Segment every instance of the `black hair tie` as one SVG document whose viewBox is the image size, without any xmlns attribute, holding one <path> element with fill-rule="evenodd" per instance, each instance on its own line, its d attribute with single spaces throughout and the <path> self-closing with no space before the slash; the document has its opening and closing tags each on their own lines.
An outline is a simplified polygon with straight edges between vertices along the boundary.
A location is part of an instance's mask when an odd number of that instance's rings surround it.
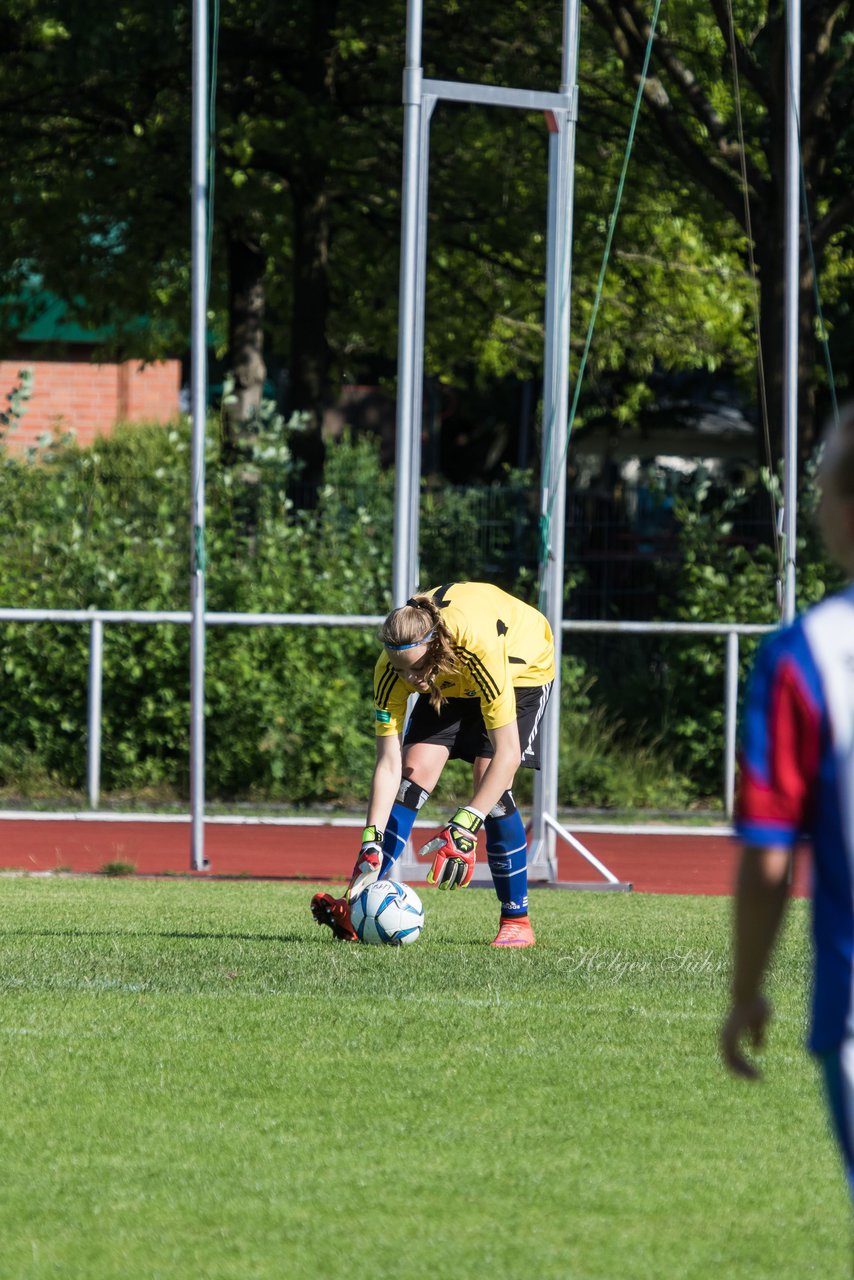
<svg viewBox="0 0 854 1280">
<path fill-rule="evenodd" d="M 419 608 L 420 606 L 416 600 L 411 596 L 406 602 L 407 607 L 412 607 Z"/>
</svg>

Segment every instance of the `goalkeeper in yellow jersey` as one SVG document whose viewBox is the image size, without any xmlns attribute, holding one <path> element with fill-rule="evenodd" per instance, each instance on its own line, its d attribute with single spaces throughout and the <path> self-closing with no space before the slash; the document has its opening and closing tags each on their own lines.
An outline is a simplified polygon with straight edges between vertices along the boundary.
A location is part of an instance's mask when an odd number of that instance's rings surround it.
<svg viewBox="0 0 854 1280">
<path fill-rule="evenodd" d="M 327 893 L 315 894 L 310 907 L 317 922 L 329 926 L 337 938 L 355 940 L 348 903 L 375 879 L 388 878 L 409 837 L 418 813 L 437 783 L 448 758 L 460 758 L 473 763 L 473 793 L 469 803 L 457 809 L 446 825 L 418 850 L 418 856 L 432 859 L 427 881 L 443 890 L 466 887 L 474 872 L 478 832 L 484 828 L 487 857 L 502 915 L 493 947 L 528 947 L 536 940 L 528 917 L 526 832 L 511 791 L 518 767 L 539 768 L 539 731 L 554 677 L 554 644 L 548 621 L 540 612 L 498 588 L 481 582 L 449 583 L 415 595 L 388 616 L 379 633 L 384 648 L 375 666 L 373 715 L 378 747 L 361 847 L 345 897 L 336 898 Z M 418 695 L 409 723 L 404 724 L 409 695 Z"/>
</svg>

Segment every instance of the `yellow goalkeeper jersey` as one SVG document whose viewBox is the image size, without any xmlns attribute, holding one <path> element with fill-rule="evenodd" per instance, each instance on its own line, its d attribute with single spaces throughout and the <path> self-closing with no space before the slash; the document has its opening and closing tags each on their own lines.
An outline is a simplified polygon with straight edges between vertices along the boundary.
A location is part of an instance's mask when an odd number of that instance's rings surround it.
<svg viewBox="0 0 854 1280">
<path fill-rule="evenodd" d="M 553 636 L 548 621 L 538 610 L 496 587 L 487 583 L 464 582 L 447 584 L 426 591 L 442 611 L 443 620 L 450 634 L 457 661 L 457 672 L 439 672 L 435 683 L 446 698 L 479 698 L 485 726 L 491 730 L 513 722 L 516 717 L 514 687 L 538 687 L 555 679 Z M 408 697 L 415 691 L 393 668 L 384 649 L 374 670 L 374 717 L 377 736 L 390 736 L 403 731 Z"/>
</svg>

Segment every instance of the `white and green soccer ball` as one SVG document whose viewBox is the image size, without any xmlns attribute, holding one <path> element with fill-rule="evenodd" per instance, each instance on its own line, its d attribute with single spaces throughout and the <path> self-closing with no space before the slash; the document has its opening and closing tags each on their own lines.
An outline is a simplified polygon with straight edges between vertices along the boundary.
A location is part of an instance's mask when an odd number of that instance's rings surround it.
<svg viewBox="0 0 854 1280">
<path fill-rule="evenodd" d="M 392 880 L 377 880 L 364 889 L 350 905 L 351 922 L 360 941 L 368 944 L 397 946 L 411 943 L 417 940 L 422 931 L 424 923 L 424 909 L 419 897 L 411 887 Z"/>
</svg>

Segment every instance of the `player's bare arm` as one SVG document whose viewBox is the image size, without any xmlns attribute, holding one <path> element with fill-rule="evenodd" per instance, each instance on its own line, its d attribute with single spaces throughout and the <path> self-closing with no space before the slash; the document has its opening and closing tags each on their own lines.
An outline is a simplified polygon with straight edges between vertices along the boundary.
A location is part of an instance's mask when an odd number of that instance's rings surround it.
<svg viewBox="0 0 854 1280">
<path fill-rule="evenodd" d="M 771 1015 L 771 1008 L 761 990 L 787 904 L 791 853 L 788 849 L 774 846 L 762 847 L 747 846 L 742 854 L 736 891 L 734 933 L 735 949 L 730 1008 L 721 1033 L 721 1049 L 725 1063 L 734 1073 L 750 1079 L 758 1078 L 760 1073 L 756 1066 L 745 1054 L 743 1046 L 746 1039 L 754 1051 L 762 1047 L 765 1029 Z"/>
<path fill-rule="evenodd" d="M 476 782 L 476 790 L 471 802 L 474 808 L 484 813 L 489 813 L 504 792 L 512 788 L 520 762 L 521 750 L 517 723 L 514 721 L 509 724 L 488 731 L 490 741 L 494 749 L 494 755 Z"/>
<path fill-rule="evenodd" d="M 401 735 L 396 734 L 376 738 L 376 761 L 370 789 L 366 822 L 362 835 L 361 846 L 346 894 L 348 901 L 354 900 L 367 886 L 378 878 L 382 864 L 384 835 L 389 816 L 400 785 L 402 770 L 402 754 Z"/>
<path fill-rule="evenodd" d="M 401 782 L 402 770 L 402 755 L 401 734 L 377 737 L 376 742 L 376 760 L 370 788 L 366 819 L 366 826 L 374 826 L 380 830 L 384 830 Z"/>
</svg>

